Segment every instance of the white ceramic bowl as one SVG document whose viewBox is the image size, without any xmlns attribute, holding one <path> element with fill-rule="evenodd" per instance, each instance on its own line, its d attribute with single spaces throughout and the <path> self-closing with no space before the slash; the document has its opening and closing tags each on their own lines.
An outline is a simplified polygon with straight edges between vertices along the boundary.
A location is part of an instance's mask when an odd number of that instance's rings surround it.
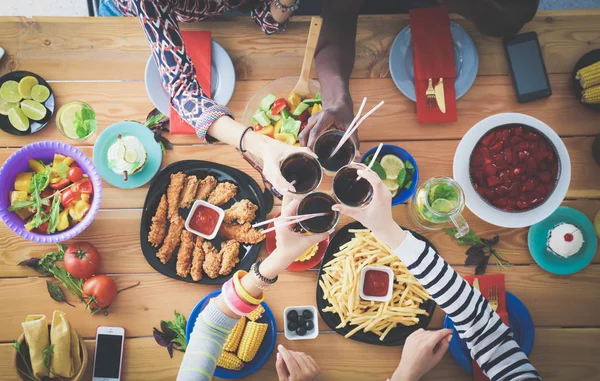
<svg viewBox="0 0 600 381">
<path fill-rule="evenodd" d="M 319 316 L 315 307 L 310 305 L 304 306 L 289 306 L 284 309 L 284 329 L 285 337 L 289 340 L 302 340 L 313 339 L 317 337 L 319 333 Z M 292 331 L 288 330 L 288 320 L 287 316 L 288 312 L 294 310 L 296 310 L 301 317 L 303 310 L 309 310 L 313 313 L 313 318 L 314 328 L 303 336 L 301 336 Z"/>
<path fill-rule="evenodd" d="M 360 277 L 359 294 L 361 299 L 369 301 L 386 302 L 391 300 L 393 291 L 394 276 L 394 272 L 390 268 L 386 267 L 367 266 L 362 268 Z M 365 275 L 368 270 L 372 270 L 377 271 L 384 272 L 388 275 L 389 279 L 388 286 L 388 290 L 385 296 L 378 297 L 364 294 L 363 288 L 364 288 Z"/>
<path fill-rule="evenodd" d="M 224 211 L 220 208 L 202 200 L 197 200 L 193 204 L 187 217 L 185 223 L 185 229 L 207 240 L 215 238 L 223 221 L 224 217 Z M 214 230 L 211 235 L 206 235 L 199 232 L 195 230 L 190 227 L 190 223 L 193 215 L 195 211 L 199 206 L 204 206 L 214 210 L 219 214 L 219 218 Z"/>
<path fill-rule="evenodd" d="M 543 220 L 552 214 L 561 204 L 566 195 L 570 183 L 571 173 L 571 165 L 568 152 L 563 142 L 553 129 L 540 120 L 527 115 L 516 113 L 502 113 L 483 119 L 470 129 L 460 141 L 455 154 L 453 166 L 453 176 L 463 189 L 466 199 L 466 206 L 476 215 L 485 221 L 500 227 L 517 228 L 530 226 Z M 555 147 L 559 162 L 559 170 L 557 182 L 555 189 L 545 201 L 538 206 L 530 210 L 521 212 L 506 212 L 489 205 L 476 191 L 470 179 L 469 167 L 471 154 L 479 141 L 490 129 L 509 124 L 521 124 L 536 129 L 550 141 Z"/>
</svg>

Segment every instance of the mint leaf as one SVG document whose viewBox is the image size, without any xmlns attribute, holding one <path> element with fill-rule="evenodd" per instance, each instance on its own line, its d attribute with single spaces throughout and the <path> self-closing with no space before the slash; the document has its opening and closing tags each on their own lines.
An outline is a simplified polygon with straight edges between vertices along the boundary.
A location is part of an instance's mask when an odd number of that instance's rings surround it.
<svg viewBox="0 0 600 381">
<path fill-rule="evenodd" d="M 113 159 L 108 162 L 108 166 L 109 168 L 113 168 L 116 167 L 116 160 Z"/>
<path fill-rule="evenodd" d="M 384 169 L 378 161 L 374 161 L 372 166 L 371 169 L 378 174 L 378 176 L 382 179 L 380 180 L 385 180 L 388 178 Z"/>
<path fill-rule="evenodd" d="M 398 175 L 397 182 L 400 188 L 402 188 L 406 179 L 407 175 L 407 172 L 405 168 L 404 167 L 399 171 Z"/>
<path fill-rule="evenodd" d="M 84 128 L 87 132 L 88 135 L 92 133 L 97 130 L 98 125 L 96 120 L 94 119 L 90 119 L 88 120 L 84 120 L 83 124 Z"/>
<path fill-rule="evenodd" d="M 130 173 L 134 172 L 136 169 L 141 163 L 138 161 L 135 162 L 131 164 Z"/>
<path fill-rule="evenodd" d="M 84 104 L 83 103 L 81 110 L 81 116 L 83 121 L 91 120 L 95 120 L 96 118 L 95 113 L 91 108 Z"/>
<path fill-rule="evenodd" d="M 408 161 L 410 160 L 405 160 L 404 164 L 407 170 L 407 171 L 411 172 L 408 170 L 414 170 L 414 166 L 413 166 L 412 162 Z"/>
</svg>

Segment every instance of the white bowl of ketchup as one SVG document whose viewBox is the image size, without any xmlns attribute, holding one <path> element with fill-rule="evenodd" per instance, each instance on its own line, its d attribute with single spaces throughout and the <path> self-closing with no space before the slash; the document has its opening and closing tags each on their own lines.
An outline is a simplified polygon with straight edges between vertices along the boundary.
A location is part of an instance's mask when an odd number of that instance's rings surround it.
<svg viewBox="0 0 600 381">
<path fill-rule="evenodd" d="M 366 266 L 361 270 L 360 283 L 360 288 L 359 293 L 362 300 L 385 302 L 392 300 L 394 273 L 389 267 L 382 267 Z"/>
<path fill-rule="evenodd" d="M 224 211 L 220 208 L 202 200 L 196 200 L 192 206 L 185 223 L 185 229 L 207 240 L 215 238 L 224 219 Z"/>
</svg>

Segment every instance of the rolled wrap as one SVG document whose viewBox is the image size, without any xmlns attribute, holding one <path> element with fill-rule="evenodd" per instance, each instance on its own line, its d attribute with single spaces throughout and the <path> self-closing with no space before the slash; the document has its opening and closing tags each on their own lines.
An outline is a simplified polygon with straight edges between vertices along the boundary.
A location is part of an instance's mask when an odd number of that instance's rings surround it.
<svg viewBox="0 0 600 381">
<path fill-rule="evenodd" d="M 25 337 L 29 350 L 32 369 L 34 376 L 40 379 L 45 376 L 48 376 L 48 372 L 44 365 L 43 358 L 43 352 L 50 344 L 47 319 L 45 315 L 28 315 L 22 325 Z"/>
<path fill-rule="evenodd" d="M 66 314 L 58 310 L 54 311 L 52 324 L 50 332 L 50 339 L 54 347 L 53 353 L 51 359 L 51 366 L 50 368 L 53 376 L 70 377 L 73 375 L 73 366 L 71 356 L 71 328 L 69 323 L 66 318 Z"/>
</svg>

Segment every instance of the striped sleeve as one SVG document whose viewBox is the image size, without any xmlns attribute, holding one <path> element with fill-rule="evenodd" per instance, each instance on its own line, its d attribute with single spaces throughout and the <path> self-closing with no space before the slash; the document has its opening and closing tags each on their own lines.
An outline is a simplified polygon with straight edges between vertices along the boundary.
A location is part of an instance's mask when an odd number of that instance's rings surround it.
<svg viewBox="0 0 600 381">
<path fill-rule="evenodd" d="M 196 321 L 179 370 L 177 381 L 211 381 L 216 367 L 216 362 L 223 350 L 223 346 L 230 332 L 238 320 L 230 317 L 226 315 L 211 301 L 208 305 L 199 315 Z"/>
<path fill-rule="evenodd" d="M 460 336 L 466 343 L 472 356 L 477 362 L 485 373 L 492 381 L 505 380 L 534 380 L 541 379 L 538 373 L 513 338 L 513 334 L 510 328 L 505 325 L 483 297 L 480 292 L 472 287 L 427 244 L 415 238 L 411 233 L 407 231 L 407 237 L 403 242 L 394 252 L 406 265 L 411 273 L 415 276 L 436 302 L 452 320 Z"/>
</svg>

